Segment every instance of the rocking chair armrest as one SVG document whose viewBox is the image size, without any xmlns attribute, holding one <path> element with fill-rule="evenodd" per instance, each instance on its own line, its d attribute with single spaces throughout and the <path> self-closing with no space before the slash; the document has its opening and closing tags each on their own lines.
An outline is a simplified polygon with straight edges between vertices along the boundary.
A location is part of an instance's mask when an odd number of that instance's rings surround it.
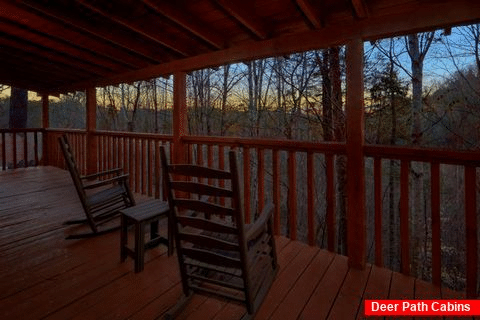
<svg viewBox="0 0 480 320">
<path fill-rule="evenodd" d="M 127 183 L 129 175 L 128 174 L 124 174 L 122 175 L 113 177 L 113 178 L 103 180 L 95 182 L 91 184 L 89 184 L 83 187 L 83 189 L 93 189 L 102 186 L 114 183 L 115 182 L 120 182 Z"/>
<path fill-rule="evenodd" d="M 273 203 L 267 203 L 263 209 L 258 219 L 252 224 L 250 226 L 246 232 L 245 237 L 245 238 L 247 242 L 252 239 L 254 239 L 262 232 L 269 220 L 273 217 L 274 207 Z"/>
<path fill-rule="evenodd" d="M 110 174 L 119 174 L 124 170 L 121 168 L 114 168 L 116 169 L 112 169 L 87 175 L 83 176 L 80 177 L 83 179 L 93 179 L 102 176 Z"/>
</svg>

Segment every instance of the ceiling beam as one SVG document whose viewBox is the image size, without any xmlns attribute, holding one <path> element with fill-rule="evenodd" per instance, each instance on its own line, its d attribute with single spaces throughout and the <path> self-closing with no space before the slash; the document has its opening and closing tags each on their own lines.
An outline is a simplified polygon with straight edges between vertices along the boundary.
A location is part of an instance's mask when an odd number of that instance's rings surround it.
<svg viewBox="0 0 480 320">
<path fill-rule="evenodd" d="M 351 0 L 352 5 L 354 9 L 354 11 L 357 17 L 362 19 L 363 18 L 367 18 L 369 15 L 369 11 L 367 6 L 365 2 L 365 0 Z"/>
<path fill-rule="evenodd" d="M 67 10 L 62 11 L 54 8 L 54 5 L 44 6 L 30 0 L 22 0 L 23 4 L 40 13 L 51 18 L 57 19 L 67 25 L 72 26 L 89 34 L 96 36 L 101 39 L 105 40 L 117 46 L 141 56 L 149 60 L 150 62 L 155 64 L 168 61 L 165 58 L 166 52 L 160 52 L 158 49 L 154 50 L 144 45 L 138 45 L 138 41 L 125 34 L 119 34 L 106 27 L 101 24 L 96 24 L 88 23 L 73 14 Z M 167 55 L 167 58 L 174 58 L 171 56 Z"/>
<path fill-rule="evenodd" d="M 0 46 L 6 46 L 11 47 L 16 49 L 42 58 L 54 63 L 58 64 L 62 64 L 71 68 L 76 69 L 80 72 L 87 70 L 94 76 L 107 76 L 110 72 L 106 69 L 82 60 L 77 57 L 58 53 L 50 50 L 43 47 L 40 47 L 23 40 L 15 39 L 1 33 L 0 34 Z"/>
<path fill-rule="evenodd" d="M 52 79 L 62 81 L 62 79 L 70 81 L 78 81 L 78 79 L 87 79 L 92 78 L 95 76 L 87 71 L 80 71 L 75 68 L 72 69 L 67 66 L 57 64 L 46 59 L 44 59 L 13 49 L 4 46 L 0 55 L 2 63 L 7 63 L 10 67 L 14 65 L 17 70 L 24 70 L 28 73 L 36 73 L 30 71 L 37 71 L 42 73 L 56 75 Z M 25 66 L 29 66 L 26 69 Z"/>
<path fill-rule="evenodd" d="M 24 39 L 36 45 L 37 46 L 45 48 L 57 53 L 72 56 L 95 65 L 98 67 L 106 68 L 110 71 L 118 70 L 126 70 L 126 67 L 122 67 L 108 59 L 89 51 L 83 50 L 69 44 L 55 40 L 45 35 L 37 33 L 35 31 L 24 28 L 0 18 L 0 31 L 11 36 Z"/>
<path fill-rule="evenodd" d="M 39 83 L 46 86 L 59 86 L 66 82 L 77 81 L 81 79 L 87 79 L 84 77 L 73 77 L 64 70 L 60 70 L 57 68 L 50 68 L 47 66 L 36 65 L 32 63 L 33 59 L 29 59 L 24 57 L 16 57 L 0 54 L 0 58 L 5 65 L 7 66 L 2 68 L 2 75 L 9 75 L 12 79 L 22 79 L 25 84 L 30 83 L 27 87 L 34 86 Z M 23 68 L 26 64 L 30 66 L 28 69 Z"/>
<path fill-rule="evenodd" d="M 129 20 L 115 15 L 90 3 L 85 0 L 77 0 L 77 2 L 90 10 L 99 14 L 110 20 L 115 23 L 123 26 L 137 33 L 178 54 L 184 57 L 193 54 L 188 49 L 172 39 L 167 38 L 167 36 L 163 33 L 155 33 L 151 31 L 155 28 L 148 28 L 140 25 Z"/>
<path fill-rule="evenodd" d="M 73 46 L 80 47 L 86 50 L 95 52 L 96 56 L 102 56 L 132 69 L 143 67 L 148 65 L 142 60 L 134 57 L 130 54 L 122 53 L 115 47 L 98 40 L 90 38 L 82 33 L 67 28 L 62 24 L 56 23 L 49 19 L 44 18 L 14 5 L 4 2 L 1 4 L 0 17 L 7 19 L 21 25 L 26 25 L 31 29 L 48 36 L 52 39 L 65 41 Z"/>
<path fill-rule="evenodd" d="M 2 74 L 0 74 L 0 84 L 17 87 L 22 88 L 28 88 L 28 91 L 41 92 L 48 92 L 49 89 L 45 86 L 39 86 L 37 81 L 37 85 L 32 85 L 32 83 L 28 82 L 21 78 L 17 79 L 13 78 L 14 72 L 15 71 L 9 71 L 5 72 L 2 72 Z"/>
<path fill-rule="evenodd" d="M 323 27 L 324 23 L 321 18 L 318 12 L 318 8 L 314 7 L 311 2 L 310 0 L 295 0 L 295 2 L 309 23 L 309 25 L 313 27 L 313 29 L 319 29 Z"/>
<path fill-rule="evenodd" d="M 174 2 L 162 1 L 142 0 L 144 4 L 149 7 L 157 13 L 163 16 L 177 24 L 181 27 L 210 45 L 216 49 L 223 49 L 225 46 L 225 41 L 216 34 L 219 32 L 213 31 L 211 26 L 205 26 L 201 21 L 190 15 L 180 12 L 184 9 L 175 6 Z"/>
<path fill-rule="evenodd" d="M 422 5 L 412 5 L 400 13 L 396 8 L 389 11 L 385 11 L 375 16 L 371 13 L 369 18 L 345 22 L 340 25 L 330 25 L 324 28 L 262 41 L 253 41 L 241 46 L 213 52 L 154 66 L 140 70 L 117 75 L 95 82 L 78 83 L 70 87 L 62 88 L 66 90 L 79 89 L 93 85 L 103 86 L 149 79 L 170 74 L 176 71 L 189 71 L 248 60 L 289 54 L 341 45 L 350 39 L 360 38 L 367 42 L 383 38 L 408 34 L 414 32 L 427 31 L 454 25 L 473 23 L 480 21 L 480 2 L 473 3 L 467 0 L 458 0 L 439 3 L 425 2 L 417 2 Z M 405 19 L 406 15 L 410 19 Z"/>
<path fill-rule="evenodd" d="M 214 1 L 224 9 L 229 15 L 235 19 L 242 25 L 252 32 L 255 36 L 262 40 L 268 38 L 268 33 L 265 28 L 259 20 L 255 17 L 255 13 L 251 11 L 253 11 L 253 6 L 248 6 L 248 4 L 254 3 L 246 0 L 242 2 L 237 1 L 225 0 L 216 0 Z"/>
</svg>

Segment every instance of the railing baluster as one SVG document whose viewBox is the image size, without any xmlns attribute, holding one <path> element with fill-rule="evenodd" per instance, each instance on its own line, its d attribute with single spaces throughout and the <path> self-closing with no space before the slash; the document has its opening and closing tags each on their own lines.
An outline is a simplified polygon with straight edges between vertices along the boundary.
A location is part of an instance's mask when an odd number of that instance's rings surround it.
<svg viewBox="0 0 480 320">
<path fill-rule="evenodd" d="M 123 166 L 124 172 L 129 174 L 129 152 L 128 148 L 129 142 L 128 143 L 129 138 L 125 137 L 122 137 L 122 142 L 123 160 Z M 129 181 L 130 187 L 132 182 L 131 179 L 131 175 L 129 175 Z"/>
<path fill-rule="evenodd" d="M 108 141 L 108 137 L 106 136 L 101 136 L 101 139 L 103 144 L 101 149 L 102 151 L 102 158 L 103 168 L 99 171 L 104 171 L 109 169 L 108 166 L 109 166 L 108 161 L 108 154 L 109 150 Z"/>
<path fill-rule="evenodd" d="M 16 132 L 15 130 L 12 134 L 12 144 L 13 164 L 13 168 L 16 169 L 17 167 L 17 147 L 16 136 Z"/>
<path fill-rule="evenodd" d="M 78 162 L 79 161 L 84 161 L 82 160 L 84 157 L 84 153 L 82 147 L 83 144 L 81 143 L 83 142 L 81 138 L 83 138 L 78 134 L 74 134 L 76 146 L 75 154 L 78 154 L 79 156 Z"/>
<path fill-rule="evenodd" d="M 225 146 L 219 145 L 218 148 L 218 155 L 219 169 L 224 171 L 225 167 L 224 147 Z M 225 188 L 225 180 L 221 179 L 219 183 L 219 187 L 221 188 Z M 222 197 L 220 199 L 220 205 L 224 206 L 225 204 L 225 199 L 226 198 Z"/>
<path fill-rule="evenodd" d="M 134 150 L 135 157 L 135 163 L 134 167 L 135 171 L 135 191 L 136 193 L 140 193 L 141 189 L 140 190 L 141 184 L 140 185 L 141 173 L 141 142 L 139 138 L 135 138 L 135 152 Z"/>
<path fill-rule="evenodd" d="M 207 166 L 211 168 L 213 167 L 213 146 L 209 144 L 208 146 L 207 144 Z M 212 184 L 214 180 L 210 179 L 208 180 L 208 184 Z"/>
<path fill-rule="evenodd" d="M 410 248 L 409 243 L 409 180 L 410 162 L 407 160 L 401 160 L 400 187 L 400 231 L 401 253 L 401 272 L 406 275 L 410 275 L 410 256 L 409 252 Z"/>
<path fill-rule="evenodd" d="M 79 134 L 79 149 L 81 165 L 82 169 L 81 169 L 86 175 L 86 160 L 87 162 L 86 155 L 86 136 L 85 134 L 81 134 L 80 136 Z"/>
<path fill-rule="evenodd" d="M 374 184 L 375 218 L 375 264 L 380 267 L 383 267 L 383 251 L 382 234 L 382 213 L 383 209 L 382 200 L 382 159 L 378 157 L 374 157 Z"/>
<path fill-rule="evenodd" d="M 440 166 L 438 162 L 433 162 L 431 165 L 431 207 L 432 241 L 432 281 L 435 285 L 440 286 L 441 284 L 441 232 L 440 209 Z"/>
<path fill-rule="evenodd" d="M 114 168 L 113 161 L 114 150 L 113 139 L 111 136 L 107 136 L 108 160 L 108 168 L 106 169 L 110 169 Z"/>
<path fill-rule="evenodd" d="M 199 144 L 197 144 L 197 157 L 196 161 L 197 165 L 202 166 L 203 166 L 203 145 Z M 198 181 L 201 183 L 203 183 L 204 179 L 202 178 L 198 178 Z"/>
<path fill-rule="evenodd" d="M 118 137 L 113 136 L 111 139 L 112 145 L 112 168 L 116 168 L 120 167 L 118 163 Z"/>
<path fill-rule="evenodd" d="M 281 225 L 280 212 L 280 207 L 281 203 L 280 200 L 281 196 L 280 173 L 279 149 L 273 149 L 272 152 L 272 159 L 273 177 L 272 181 L 273 185 L 273 192 L 274 214 L 274 233 L 279 236 L 281 231 L 280 229 Z"/>
<path fill-rule="evenodd" d="M 102 139 L 104 144 L 103 147 L 103 170 L 108 170 L 109 168 L 109 158 L 110 148 L 108 138 L 110 137 L 106 136 L 103 136 Z"/>
<path fill-rule="evenodd" d="M 62 169 L 64 165 L 60 166 L 58 161 L 57 154 L 59 153 L 58 144 L 58 137 L 56 134 L 52 133 L 47 136 L 47 141 L 46 146 L 48 146 L 47 150 L 48 154 L 48 158 L 51 165 L 58 167 L 62 167 Z"/>
<path fill-rule="evenodd" d="M 263 210 L 264 207 L 265 193 L 264 187 L 265 183 L 264 174 L 265 170 L 264 159 L 264 149 L 262 148 L 257 148 L 257 157 L 258 163 L 257 167 L 258 187 L 258 195 L 257 193 L 258 199 L 258 210 L 257 214 L 260 214 Z"/>
<path fill-rule="evenodd" d="M 117 160 L 116 167 L 120 167 L 124 169 L 123 159 L 122 154 L 123 154 L 122 150 L 123 146 L 123 138 L 121 137 L 117 137 L 116 141 L 117 153 L 117 157 L 116 155 Z"/>
<path fill-rule="evenodd" d="M 315 199 L 314 176 L 314 155 L 312 151 L 308 151 L 307 154 L 307 210 L 308 232 L 307 230 L 308 236 L 308 242 L 311 246 L 315 245 L 316 236 L 315 231 Z"/>
<path fill-rule="evenodd" d="M 2 132 L 2 166 L 3 170 L 6 170 L 6 163 L 7 165 L 6 158 L 7 154 L 6 153 L 6 133 L 4 132 Z"/>
<path fill-rule="evenodd" d="M 25 130 L 24 135 L 23 149 L 24 157 L 24 166 L 27 167 L 28 167 L 28 140 L 27 133 Z"/>
<path fill-rule="evenodd" d="M 38 148 L 38 131 L 35 131 L 34 134 L 34 156 L 35 166 L 37 166 L 39 165 Z"/>
<path fill-rule="evenodd" d="M 130 177 L 130 185 L 132 190 L 134 189 L 135 179 L 135 175 L 134 158 L 135 154 L 134 153 L 134 138 L 128 138 L 128 156 L 129 154 L 128 161 L 128 170 Z"/>
<path fill-rule="evenodd" d="M 81 136 L 82 137 L 81 142 L 81 155 L 83 170 L 83 171 L 86 175 L 87 169 L 87 160 L 86 155 L 87 157 L 87 136 L 84 132 Z"/>
<path fill-rule="evenodd" d="M 326 168 L 326 205 L 327 203 L 326 212 L 327 236 L 327 247 L 329 251 L 334 252 L 336 247 L 336 220 L 335 209 L 336 205 L 335 200 L 335 191 L 334 168 L 334 155 L 330 154 L 325 154 Z"/>
<path fill-rule="evenodd" d="M 147 196 L 151 197 L 153 193 L 153 185 L 152 172 L 154 165 L 154 161 L 153 150 L 152 145 L 153 141 L 152 139 L 148 139 L 148 149 L 147 147 L 148 157 L 147 175 L 148 181 L 148 191 Z"/>
<path fill-rule="evenodd" d="M 288 162 L 288 179 L 289 185 L 288 196 L 289 222 L 289 235 L 292 240 L 296 240 L 297 236 L 297 203 L 296 180 L 297 177 L 296 172 L 296 151 L 289 151 Z"/>
<path fill-rule="evenodd" d="M 244 173 L 243 171 L 244 177 L 244 205 L 245 223 L 251 223 L 251 198 L 250 194 L 251 190 L 251 184 L 250 153 L 250 149 L 247 147 L 243 147 L 243 165 Z"/>
<path fill-rule="evenodd" d="M 97 150 L 98 154 L 97 159 L 98 167 L 98 171 L 103 171 L 103 137 L 101 136 L 96 136 L 97 140 Z M 89 150 L 88 152 L 90 152 Z"/>
<path fill-rule="evenodd" d="M 106 170 L 110 169 L 109 156 L 110 158 L 110 152 L 109 137 L 107 136 L 103 136 L 104 146 L 103 145 L 103 150 L 104 156 L 103 154 L 104 165 L 104 169 L 102 170 Z"/>
<path fill-rule="evenodd" d="M 155 199 L 159 199 L 160 197 L 161 176 L 160 175 L 160 148 L 160 141 L 158 140 L 154 140 L 155 162 L 154 170 L 155 178 Z"/>
<path fill-rule="evenodd" d="M 476 187 L 476 166 L 466 165 L 464 169 L 465 188 L 464 192 L 465 200 L 465 214 L 466 236 L 466 290 L 467 298 L 477 298 L 477 282 L 478 278 L 477 271 L 478 260 L 477 253 L 477 220 L 476 197 L 477 192 Z"/>
<path fill-rule="evenodd" d="M 142 194 L 146 194 L 147 169 L 146 171 L 147 159 L 146 146 L 147 140 L 145 139 L 141 139 L 142 161 L 141 159 L 141 177 L 142 181 L 141 186 L 141 192 Z"/>
</svg>

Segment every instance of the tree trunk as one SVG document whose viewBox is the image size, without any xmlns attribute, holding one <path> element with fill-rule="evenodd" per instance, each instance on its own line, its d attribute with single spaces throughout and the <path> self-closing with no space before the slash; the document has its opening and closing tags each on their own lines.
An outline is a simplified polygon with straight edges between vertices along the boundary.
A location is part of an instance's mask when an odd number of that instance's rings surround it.
<svg viewBox="0 0 480 320">
<path fill-rule="evenodd" d="M 340 51 L 339 47 L 329 48 L 330 72 L 330 78 L 332 87 L 331 94 L 332 115 L 334 140 L 340 142 L 345 141 L 345 118 L 342 101 L 341 82 Z M 347 253 L 347 238 L 346 197 L 346 183 L 347 179 L 346 170 L 346 156 L 336 156 L 335 166 L 337 179 L 337 207 L 339 233 L 338 240 L 338 253 L 346 255 Z"/>
<path fill-rule="evenodd" d="M 434 33 L 423 34 L 421 38 L 419 34 L 412 34 L 407 37 L 407 49 L 411 60 L 412 80 L 412 125 L 411 134 L 413 147 L 422 145 L 422 135 L 423 131 L 421 117 L 423 110 L 422 96 L 423 76 L 423 64 L 425 56 L 433 39 Z M 421 164 L 413 163 L 411 167 L 412 173 L 412 202 L 411 223 L 412 239 L 411 244 L 412 248 L 411 271 L 414 276 L 419 274 L 421 263 L 419 259 L 423 241 L 427 241 L 423 237 L 423 231 L 427 226 L 422 213 L 424 209 L 423 202 L 423 168 Z"/>
<path fill-rule="evenodd" d="M 255 89 L 254 74 L 256 66 L 255 61 L 250 61 L 247 63 L 248 71 L 248 94 L 249 98 L 248 103 L 248 117 L 250 129 L 250 136 L 253 136 L 253 129 L 256 117 L 256 104 Z"/>
<path fill-rule="evenodd" d="M 28 91 L 24 89 L 13 87 L 11 87 L 10 107 L 9 112 L 9 128 L 26 128 L 27 124 L 28 112 L 27 113 L 28 103 Z"/>
<path fill-rule="evenodd" d="M 226 130 L 225 120 L 227 109 L 228 87 L 229 72 L 230 70 L 230 66 L 231 65 L 227 64 L 223 66 L 223 75 L 222 94 L 221 115 L 221 121 L 220 128 L 221 136 L 225 136 Z"/>
<path fill-rule="evenodd" d="M 332 85 L 331 81 L 330 76 L 329 54 L 328 49 L 324 49 L 322 55 L 321 65 L 320 67 L 322 79 L 322 96 L 323 118 L 322 125 L 324 141 L 333 141 L 333 123 L 332 100 Z"/>
</svg>

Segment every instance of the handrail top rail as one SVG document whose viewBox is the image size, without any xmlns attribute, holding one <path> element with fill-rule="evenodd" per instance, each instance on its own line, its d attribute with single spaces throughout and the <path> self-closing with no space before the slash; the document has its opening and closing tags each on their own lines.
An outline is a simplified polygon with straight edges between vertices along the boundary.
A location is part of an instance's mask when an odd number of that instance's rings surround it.
<svg viewBox="0 0 480 320">
<path fill-rule="evenodd" d="M 364 152 L 366 157 L 372 157 L 403 160 L 402 159 L 411 161 L 428 162 L 436 162 L 444 164 L 480 166 L 480 150 L 477 151 L 473 150 L 455 150 L 447 149 L 425 148 L 418 148 L 403 146 L 375 145 L 364 145 Z"/>
<path fill-rule="evenodd" d="M 239 147 L 249 147 L 263 149 L 279 149 L 288 151 L 293 150 L 306 152 L 311 151 L 338 154 L 346 154 L 346 148 L 345 143 L 331 142 L 317 142 L 293 140 L 284 140 L 269 138 L 241 138 L 231 137 L 209 136 L 183 136 L 180 140 L 184 143 L 195 143 L 209 145 L 219 145 Z"/>
<path fill-rule="evenodd" d="M 140 138 L 155 139 L 160 139 L 168 141 L 173 141 L 173 136 L 164 134 L 152 133 L 129 132 L 125 131 L 98 130 L 90 132 L 94 135 L 99 136 L 103 135 L 104 136 L 130 137 Z M 73 129 L 51 128 L 46 129 L 40 129 L 49 132 L 64 133 L 85 134 L 88 132 L 84 129 Z"/>
<path fill-rule="evenodd" d="M 173 141 L 173 135 L 162 134 L 156 133 L 147 133 L 133 132 L 119 131 L 101 130 L 92 131 L 94 135 L 112 136 L 123 137 L 132 137 L 150 139 L 159 139 L 169 141 Z"/>
<path fill-rule="evenodd" d="M 445 164 L 462 165 L 467 165 L 480 167 L 480 150 L 457 150 L 436 148 L 386 145 L 378 145 L 366 144 L 363 149 L 366 157 L 380 158 L 426 162 L 436 162 Z M 346 145 L 342 142 L 326 142 L 322 141 L 318 142 L 293 140 L 283 140 L 272 138 L 245 138 L 213 136 L 183 136 L 180 142 L 190 144 L 219 145 L 228 146 L 291 151 L 310 152 L 346 155 Z M 173 142 L 173 135 L 150 133 L 145 133 L 118 131 L 97 130 L 92 132 L 96 136 L 104 136 L 127 137 L 149 139 L 160 139 L 166 141 Z M 13 129 L 7 128 L 5 129 L 0 129 L 0 133 L 44 132 L 86 134 L 86 129 L 41 128 L 35 128 Z"/>
</svg>

